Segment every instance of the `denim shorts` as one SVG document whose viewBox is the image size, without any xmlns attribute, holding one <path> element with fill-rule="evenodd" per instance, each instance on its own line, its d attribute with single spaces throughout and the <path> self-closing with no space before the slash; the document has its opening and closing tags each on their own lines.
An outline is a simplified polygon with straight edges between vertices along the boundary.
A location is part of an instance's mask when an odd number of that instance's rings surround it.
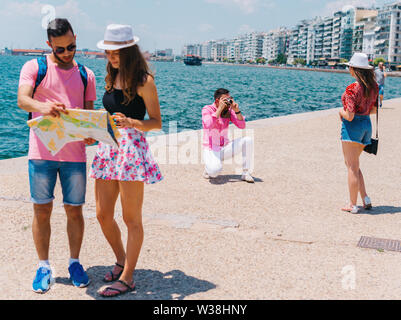
<svg viewBox="0 0 401 320">
<path fill-rule="evenodd" d="M 359 115 L 355 115 L 355 116 L 352 122 L 343 119 L 342 123 L 341 138 L 342 141 L 351 142 L 355 142 L 366 146 L 367 145 L 371 144 L 372 132 L 372 127 L 371 120 L 369 115 L 363 116 Z"/>
<path fill-rule="evenodd" d="M 85 203 L 86 187 L 87 178 L 86 171 L 86 163 L 62 162 L 42 160 L 29 160 L 29 176 L 31 197 L 31 201 L 35 204 L 46 204 L 50 203 L 55 199 L 54 195 L 54 191 L 57 179 L 57 176 L 59 176 L 61 184 L 63 196 L 63 203 L 67 205 L 76 206 L 80 206 Z"/>
<path fill-rule="evenodd" d="M 379 85 L 379 95 L 384 95 L 384 85 Z"/>
</svg>

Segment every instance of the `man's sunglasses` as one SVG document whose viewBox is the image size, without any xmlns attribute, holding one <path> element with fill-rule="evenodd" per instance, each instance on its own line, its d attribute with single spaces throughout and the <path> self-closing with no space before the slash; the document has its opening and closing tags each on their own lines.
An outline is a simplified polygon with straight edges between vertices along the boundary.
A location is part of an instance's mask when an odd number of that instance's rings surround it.
<svg viewBox="0 0 401 320">
<path fill-rule="evenodd" d="M 53 51 L 57 54 L 62 54 L 64 53 L 66 49 L 70 52 L 74 52 L 76 50 L 77 46 L 74 44 L 72 44 L 66 47 L 67 48 L 62 47 L 58 47 Z"/>
</svg>

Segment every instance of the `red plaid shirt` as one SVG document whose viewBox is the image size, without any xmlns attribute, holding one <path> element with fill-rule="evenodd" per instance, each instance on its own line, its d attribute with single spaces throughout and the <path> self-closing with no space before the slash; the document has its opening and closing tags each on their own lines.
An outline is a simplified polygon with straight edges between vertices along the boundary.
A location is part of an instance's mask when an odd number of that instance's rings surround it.
<svg viewBox="0 0 401 320">
<path fill-rule="evenodd" d="M 371 92 L 368 98 L 365 97 L 363 87 L 357 82 L 356 82 L 348 86 L 346 90 L 342 96 L 342 102 L 344 107 L 344 111 L 349 111 L 358 115 L 369 115 L 374 106 L 376 106 L 378 97 L 379 90 L 377 84 L 375 90 Z"/>
</svg>

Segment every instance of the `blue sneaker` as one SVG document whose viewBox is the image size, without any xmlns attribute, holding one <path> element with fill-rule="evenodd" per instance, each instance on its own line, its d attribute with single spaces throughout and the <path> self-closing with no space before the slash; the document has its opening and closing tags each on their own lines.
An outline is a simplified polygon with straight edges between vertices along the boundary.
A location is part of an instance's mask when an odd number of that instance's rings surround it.
<svg viewBox="0 0 401 320">
<path fill-rule="evenodd" d="M 73 262 L 75 263 L 72 263 L 68 269 L 68 270 L 70 274 L 70 279 L 75 287 L 83 288 L 89 285 L 90 281 L 88 276 L 84 270 L 81 264 L 77 262 Z"/>
<path fill-rule="evenodd" d="M 52 276 L 52 273 L 50 269 L 42 267 L 40 267 L 37 271 L 35 278 L 33 282 L 33 291 L 37 293 L 42 293 L 40 294 L 46 293 L 55 282 L 55 280 Z"/>
</svg>

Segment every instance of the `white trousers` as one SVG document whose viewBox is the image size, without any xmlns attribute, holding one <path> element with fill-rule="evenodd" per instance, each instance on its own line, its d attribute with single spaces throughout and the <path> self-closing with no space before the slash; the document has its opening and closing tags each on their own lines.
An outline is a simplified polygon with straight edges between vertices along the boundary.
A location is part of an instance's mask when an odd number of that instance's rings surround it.
<svg viewBox="0 0 401 320">
<path fill-rule="evenodd" d="M 207 148 L 203 148 L 203 158 L 205 165 L 205 169 L 208 175 L 213 178 L 217 177 L 222 170 L 223 161 L 225 160 L 234 158 L 237 154 L 242 153 L 242 167 L 244 172 L 248 171 L 250 174 L 253 169 L 253 161 L 254 143 L 252 138 L 248 137 L 244 137 L 235 140 L 231 142 L 226 146 L 219 151 L 214 151 Z"/>
</svg>

